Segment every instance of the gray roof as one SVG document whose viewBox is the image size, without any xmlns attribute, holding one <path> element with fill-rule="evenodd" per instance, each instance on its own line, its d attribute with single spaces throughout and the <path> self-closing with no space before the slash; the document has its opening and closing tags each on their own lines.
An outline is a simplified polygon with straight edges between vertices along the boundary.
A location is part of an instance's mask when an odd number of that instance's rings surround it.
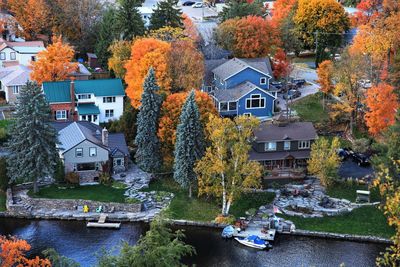
<svg viewBox="0 0 400 267">
<path fill-rule="evenodd" d="M 270 75 L 272 78 L 272 70 L 269 58 L 244 59 L 234 58 L 216 67 L 212 72 L 223 80 L 245 69 L 250 67 L 255 69 L 261 72 Z"/>
<path fill-rule="evenodd" d="M 91 73 L 83 64 L 79 63 L 78 62 L 78 67 L 76 71 L 71 72 L 69 75 L 72 76 L 90 76 L 91 74 Z"/>
<path fill-rule="evenodd" d="M 0 69 L 0 79 L 3 85 L 8 86 L 21 85 L 25 85 L 30 78 L 29 78 L 31 71 L 31 69 L 23 65 L 14 65 L 16 66 L 12 66 Z"/>
<path fill-rule="evenodd" d="M 87 53 L 88 58 L 96 58 L 97 60 L 97 55 L 93 53 Z"/>
<path fill-rule="evenodd" d="M 283 140 L 313 140 L 317 138 L 317 134 L 315 128 L 311 122 L 294 122 L 288 124 L 285 126 L 280 126 L 277 124 L 269 124 L 263 123 L 255 132 L 256 142 L 276 141 Z"/>
<path fill-rule="evenodd" d="M 109 133 L 109 138 L 108 147 L 105 147 L 102 143 L 101 138 L 101 134 L 102 128 L 99 126 L 90 122 L 84 121 L 77 122 L 55 122 L 51 124 L 59 134 L 58 138 L 60 143 L 58 146 L 63 152 L 63 153 L 69 150 L 83 141 L 86 140 L 105 148 L 110 151 L 111 155 L 117 151 L 121 151 L 124 155 L 129 155 L 129 151 L 126 143 L 124 135 L 121 133 Z"/>
<path fill-rule="evenodd" d="M 228 61 L 228 59 L 213 59 L 211 60 L 205 60 L 204 64 L 205 68 L 204 80 L 204 84 L 208 86 L 213 84 L 214 76 L 213 71 L 214 69 Z"/>
<path fill-rule="evenodd" d="M 213 94 L 216 99 L 220 102 L 231 101 L 235 101 L 239 99 L 256 88 L 258 88 L 257 86 L 250 82 L 246 81 L 246 82 L 240 84 L 230 89 L 219 89 L 214 91 Z"/>
<path fill-rule="evenodd" d="M 309 150 L 295 151 L 289 151 L 269 152 L 264 152 L 262 153 L 254 151 L 256 150 L 251 150 L 249 154 L 249 159 L 252 160 L 258 161 L 273 160 L 281 160 L 291 156 L 296 159 L 306 159 L 310 158 L 310 152 Z"/>
</svg>

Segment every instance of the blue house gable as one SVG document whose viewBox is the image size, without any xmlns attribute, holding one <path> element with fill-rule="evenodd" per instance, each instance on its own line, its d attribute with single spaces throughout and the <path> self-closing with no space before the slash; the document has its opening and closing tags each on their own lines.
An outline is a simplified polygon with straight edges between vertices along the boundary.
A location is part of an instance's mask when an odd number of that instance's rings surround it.
<svg viewBox="0 0 400 267">
<path fill-rule="evenodd" d="M 252 115 L 262 119 L 269 118 L 273 116 L 276 97 L 255 85 L 250 82 L 245 82 L 230 89 L 222 89 L 216 90 L 210 95 L 213 97 L 215 105 L 221 116 L 232 117 L 240 115 Z"/>
<path fill-rule="evenodd" d="M 274 107 L 277 94 L 276 89 L 270 85 L 270 81 L 273 77 L 269 58 L 247 59 L 243 59 L 233 58 L 212 69 L 212 84 L 207 86 L 207 91 L 213 96 L 216 107 L 222 116 L 252 115 L 261 118 L 271 118 L 274 113 Z"/>
</svg>

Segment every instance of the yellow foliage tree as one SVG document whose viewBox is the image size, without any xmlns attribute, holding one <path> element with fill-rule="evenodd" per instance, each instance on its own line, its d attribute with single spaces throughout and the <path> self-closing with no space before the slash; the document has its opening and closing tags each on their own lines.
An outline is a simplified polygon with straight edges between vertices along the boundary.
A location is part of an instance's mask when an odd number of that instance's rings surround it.
<svg viewBox="0 0 400 267">
<path fill-rule="evenodd" d="M 38 53 L 37 57 L 37 61 L 32 61 L 30 66 L 32 70 L 30 75 L 31 79 L 39 84 L 50 81 L 58 81 L 65 80 L 69 74 L 77 69 L 78 64 L 72 62 L 75 53 L 73 49 L 70 45 L 63 43 L 61 36 L 52 38 L 53 43 L 47 47 L 47 49 L 42 51 Z"/>
<path fill-rule="evenodd" d="M 114 41 L 112 45 L 109 48 L 110 53 L 111 51 L 111 56 L 108 61 L 108 68 L 114 72 L 116 77 L 123 79 L 125 76 L 126 72 L 125 65 L 126 63 L 129 59 L 131 55 L 131 49 L 132 43 L 133 42 L 129 41 L 119 40 L 121 41 Z"/>
</svg>

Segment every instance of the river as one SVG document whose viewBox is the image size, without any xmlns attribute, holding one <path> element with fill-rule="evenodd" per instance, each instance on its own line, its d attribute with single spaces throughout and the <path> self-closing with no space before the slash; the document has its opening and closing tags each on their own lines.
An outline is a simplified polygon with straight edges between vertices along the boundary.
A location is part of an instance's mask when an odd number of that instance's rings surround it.
<svg viewBox="0 0 400 267">
<path fill-rule="evenodd" d="M 283 235 L 277 237 L 274 243 L 274 249 L 267 251 L 258 251 L 250 248 L 244 247 L 233 240 L 223 240 L 220 236 L 220 230 L 194 227 L 184 227 L 187 238 L 186 242 L 194 246 L 197 251 L 197 255 L 186 260 L 185 264 L 194 264 L 201 266 L 277 266 L 281 267 L 310 266 L 339 266 L 342 262 L 347 267 L 351 266 L 360 267 L 374 266 L 375 259 L 379 252 L 384 250 L 385 245 L 369 243 L 363 243 Z M 62 221 L 28 220 L 4 218 L 0 218 L 0 235 L 15 235 L 28 241 L 32 246 L 32 253 L 37 254 L 49 247 L 55 248 L 59 253 L 75 260 L 80 263 L 82 267 L 94 266 L 96 262 L 95 253 L 104 248 L 109 249 L 119 244 L 122 239 L 133 245 L 148 228 L 148 224 L 138 223 L 124 223 L 120 230 L 88 229 L 83 221 Z"/>
</svg>

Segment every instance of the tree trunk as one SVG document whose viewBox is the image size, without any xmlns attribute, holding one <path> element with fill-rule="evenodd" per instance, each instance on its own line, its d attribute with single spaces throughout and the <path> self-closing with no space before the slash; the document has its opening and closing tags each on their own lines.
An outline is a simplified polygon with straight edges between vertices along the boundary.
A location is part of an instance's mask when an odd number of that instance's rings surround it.
<svg viewBox="0 0 400 267">
<path fill-rule="evenodd" d="M 34 193 L 38 193 L 39 191 L 37 182 L 36 179 L 33 183 L 33 185 Z"/>
<path fill-rule="evenodd" d="M 192 185 L 190 185 L 189 188 L 189 198 L 192 198 Z"/>
<path fill-rule="evenodd" d="M 223 216 L 227 215 L 226 212 L 226 192 L 225 183 L 224 174 L 222 174 L 222 183 L 221 183 L 223 191 L 222 196 L 222 214 Z"/>
<path fill-rule="evenodd" d="M 325 110 L 325 93 L 322 94 L 323 102 L 323 110 Z"/>
<path fill-rule="evenodd" d="M 230 208 L 231 204 L 231 200 L 229 200 L 226 206 L 226 210 L 225 215 L 228 215 L 229 213 Z"/>
<path fill-rule="evenodd" d="M 351 112 L 350 121 L 350 134 L 353 135 L 353 121 L 354 111 Z"/>
</svg>

